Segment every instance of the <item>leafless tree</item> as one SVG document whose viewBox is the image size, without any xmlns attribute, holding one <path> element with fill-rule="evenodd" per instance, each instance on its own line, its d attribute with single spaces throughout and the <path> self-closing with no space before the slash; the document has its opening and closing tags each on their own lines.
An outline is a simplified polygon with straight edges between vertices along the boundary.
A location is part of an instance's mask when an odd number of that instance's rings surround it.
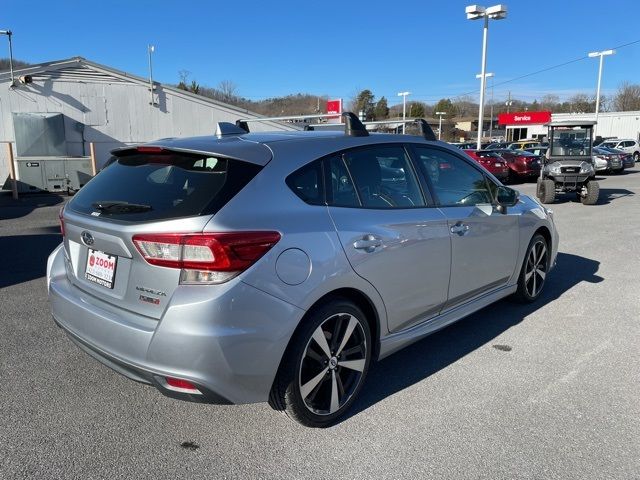
<svg viewBox="0 0 640 480">
<path fill-rule="evenodd" d="M 631 84 L 628 82 L 624 82 L 619 87 L 613 102 L 615 110 L 620 111 L 631 111 L 640 110 L 640 84 Z"/>
<path fill-rule="evenodd" d="M 594 97 L 584 93 L 577 93 L 568 99 L 568 101 L 571 105 L 571 113 L 589 113 L 595 111 L 595 99 Z"/>
<path fill-rule="evenodd" d="M 178 71 L 179 81 L 178 88 L 180 88 L 184 90 L 188 90 L 187 83 L 189 77 L 191 73 L 191 72 L 185 69 L 183 69 Z"/>
<path fill-rule="evenodd" d="M 218 84 L 217 89 L 222 95 L 224 99 L 230 99 L 236 96 L 237 86 L 235 83 L 229 80 L 223 80 Z"/>
</svg>

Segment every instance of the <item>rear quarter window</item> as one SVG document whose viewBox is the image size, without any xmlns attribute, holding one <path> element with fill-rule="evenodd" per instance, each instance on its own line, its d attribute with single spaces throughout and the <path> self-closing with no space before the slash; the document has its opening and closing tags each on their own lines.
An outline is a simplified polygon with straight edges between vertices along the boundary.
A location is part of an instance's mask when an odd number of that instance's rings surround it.
<svg viewBox="0 0 640 480">
<path fill-rule="evenodd" d="M 104 169 L 81 189 L 69 203 L 68 208 L 79 213 L 93 215 L 99 212 L 101 217 L 125 221 L 153 221 L 215 213 L 243 188 L 260 171 L 261 167 L 248 162 L 227 158 L 166 152 L 168 153 L 147 154 L 135 153 L 110 160 L 108 167 Z M 149 210 L 113 213 L 97 209 L 95 205 L 103 202 L 112 202 L 134 204 L 149 206 Z"/>
</svg>

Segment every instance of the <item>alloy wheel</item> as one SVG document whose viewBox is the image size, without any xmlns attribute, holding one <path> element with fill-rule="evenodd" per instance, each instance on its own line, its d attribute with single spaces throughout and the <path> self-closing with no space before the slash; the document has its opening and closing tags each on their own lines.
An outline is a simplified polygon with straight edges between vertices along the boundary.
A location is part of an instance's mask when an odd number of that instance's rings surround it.
<svg viewBox="0 0 640 480">
<path fill-rule="evenodd" d="M 537 296 L 541 291 L 545 281 L 548 267 L 547 256 L 547 247 L 545 242 L 539 239 L 531 248 L 528 255 L 525 272 L 525 287 L 527 292 L 532 298 Z"/>
<path fill-rule="evenodd" d="M 348 313 L 339 313 L 329 317 L 320 324 L 313 333 L 305 348 L 299 370 L 298 386 L 305 406 L 313 413 L 319 415 L 332 415 L 349 401 L 362 379 L 367 359 L 367 346 L 366 337 L 361 322 L 354 316 Z"/>
</svg>

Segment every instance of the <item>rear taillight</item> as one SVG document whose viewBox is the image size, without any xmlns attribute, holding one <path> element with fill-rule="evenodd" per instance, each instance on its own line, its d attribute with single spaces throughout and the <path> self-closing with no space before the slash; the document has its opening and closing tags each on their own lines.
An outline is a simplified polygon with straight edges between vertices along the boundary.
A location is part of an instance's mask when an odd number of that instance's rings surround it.
<svg viewBox="0 0 640 480">
<path fill-rule="evenodd" d="M 282 236 L 277 232 L 261 232 L 207 233 L 185 234 L 146 234 L 134 235 L 133 241 L 143 258 L 150 264 L 171 268 L 181 269 L 181 284 L 216 284 L 226 282 L 251 266 L 278 242 Z"/>
<path fill-rule="evenodd" d="M 61 207 L 59 211 L 59 219 L 61 235 L 64 237 L 65 235 L 65 228 L 63 215 L 64 211 L 64 207 Z"/>
</svg>

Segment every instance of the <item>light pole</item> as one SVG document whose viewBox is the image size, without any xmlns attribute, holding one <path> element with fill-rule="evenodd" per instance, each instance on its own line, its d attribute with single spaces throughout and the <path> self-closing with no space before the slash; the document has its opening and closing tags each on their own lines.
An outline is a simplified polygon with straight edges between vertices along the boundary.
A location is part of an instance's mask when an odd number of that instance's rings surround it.
<svg viewBox="0 0 640 480">
<path fill-rule="evenodd" d="M 506 18 L 507 12 L 507 6 L 500 4 L 487 8 L 477 5 L 471 5 L 466 7 L 465 12 L 468 20 L 484 19 L 482 54 L 481 72 L 480 77 L 481 83 L 480 96 L 479 119 L 477 149 L 481 149 L 482 121 L 484 110 L 484 105 L 486 62 L 487 39 L 489 19 L 499 20 Z"/>
<path fill-rule="evenodd" d="M 15 85 L 13 67 L 12 41 L 12 31 L 8 30 L 0 30 L 0 35 L 5 35 L 8 37 L 9 49 L 9 54 L 10 52 L 9 59 L 10 72 L 11 82 L 10 87 L 14 87 Z"/>
<path fill-rule="evenodd" d="M 491 101 L 490 122 L 490 130 L 489 137 L 493 136 L 492 135 L 493 112 L 493 82 L 492 85 Z M 494 73 L 484 73 L 485 79 L 494 77 Z M 480 125 L 479 129 L 483 127 L 483 121 L 485 119 L 481 119 L 483 120 L 478 124 Z M 475 78 L 481 78 L 481 74 L 477 74 Z"/>
<path fill-rule="evenodd" d="M 435 112 L 435 114 L 439 116 L 439 127 L 438 136 L 438 140 L 441 140 L 442 119 L 442 116 L 447 114 L 445 113 L 447 112 Z"/>
<path fill-rule="evenodd" d="M 407 91 L 406 91 L 404 92 L 400 92 L 396 95 L 398 96 L 402 96 L 403 98 L 403 134 L 405 134 L 406 126 L 405 122 L 406 120 L 406 97 L 412 93 Z"/>
<path fill-rule="evenodd" d="M 155 50 L 155 46 L 153 45 L 148 45 L 148 54 L 149 74 L 149 78 L 150 100 L 150 105 L 153 106 L 155 105 L 154 98 L 154 89 L 152 73 L 152 54 Z"/>
<path fill-rule="evenodd" d="M 597 124 L 599 112 L 600 97 L 601 85 L 601 81 L 603 66 L 603 60 L 604 56 L 612 55 L 615 54 L 615 50 L 604 50 L 606 51 L 592 52 L 588 53 L 588 56 L 592 58 L 596 57 L 600 57 L 598 77 L 596 98 L 595 115 L 595 119 L 596 123 L 594 126 L 594 136 L 597 129 Z"/>
</svg>

